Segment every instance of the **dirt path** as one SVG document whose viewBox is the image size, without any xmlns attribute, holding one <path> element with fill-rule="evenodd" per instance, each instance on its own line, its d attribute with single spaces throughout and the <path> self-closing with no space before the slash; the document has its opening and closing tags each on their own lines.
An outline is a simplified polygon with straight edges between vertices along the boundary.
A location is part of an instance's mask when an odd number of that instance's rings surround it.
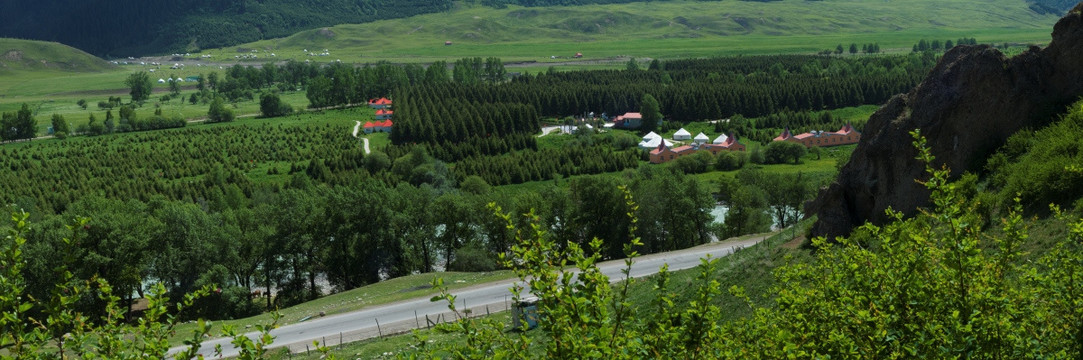
<svg viewBox="0 0 1083 360">
<path fill-rule="evenodd" d="M 367 137 L 362 137 L 364 151 L 366 155 L 371 153 L 370 149 L 369 140 Z M 359 132 L 361 125 L 362 125 L 360 121 L 356 121 L 355 120 L 356 124 L 351 134 L 357 139 Z"/>
</svg>

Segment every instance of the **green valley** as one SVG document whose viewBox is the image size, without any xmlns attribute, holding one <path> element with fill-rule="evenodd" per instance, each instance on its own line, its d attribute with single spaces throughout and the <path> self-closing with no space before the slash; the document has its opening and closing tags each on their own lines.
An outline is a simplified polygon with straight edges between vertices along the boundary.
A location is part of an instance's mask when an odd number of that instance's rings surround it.
<svg viewBox="0 0 1083 360">
<path fill-rule="evenodd" d="M 69 40 L 109 61 L 60 43 L 0 38 L 0 209 L 13 216 L 0 227 L 0 358 L 129 357 L 200 358 L 220 350 L 239 358 L 754 358 L 1078 358 L 1083 352 L 1083 296 L 1076 283 L 1083 269 L 1083 143 L 1083 58 L 1083 8 L 1058 0 L 912 0 L 636 1 L 622 0 L 311 1 L 253 0 L 75 4 L 66 0 L 0 13 L 0 35 Z M 80 20 L 107 13 L 129 18 L 122 27 Z M 507 330 L 511 314 L 495 313 L 519 306 L 527 329 Z M 326 348 L 333 336 L 361 343 Z M 176 15 L 155 21 L 156 11 Z"/>
</svg>

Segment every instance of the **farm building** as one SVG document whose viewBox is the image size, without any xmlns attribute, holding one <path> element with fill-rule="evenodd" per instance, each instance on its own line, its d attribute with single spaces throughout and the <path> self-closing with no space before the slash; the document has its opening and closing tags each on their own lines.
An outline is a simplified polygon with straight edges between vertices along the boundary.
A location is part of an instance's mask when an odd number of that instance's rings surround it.
<svg viewBox="0 0 1083 360">
<path fill-rule="evenodd" d="M 788 127 L 777 137 L 772 141 L 792 141 L 810 147 L 814 146 L 823 147 L 855 144 L 860 141 L 861 133 L 855 130 L 850 124 L 846 124 L 839 130 L 835 132 L 817 131 L 813 131 L 796 135 L 792 134 Z"/>
</svg>

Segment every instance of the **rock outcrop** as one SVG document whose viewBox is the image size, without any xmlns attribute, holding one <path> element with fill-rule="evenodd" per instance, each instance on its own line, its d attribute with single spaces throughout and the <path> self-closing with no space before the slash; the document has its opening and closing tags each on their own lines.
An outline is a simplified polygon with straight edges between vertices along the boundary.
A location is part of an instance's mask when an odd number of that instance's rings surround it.
<svg viewBox="0 0 1083 360">
<path fill-rule="evenodd" d="M 980 172 L 987 157 L 1005 142 L 1009 136 L 1020 129 L 1045 125 L 1083 94 L 1083 3 L 1080 3 L 1055 25 L 1050 45 L 1043 49 L 1035 47 L 1010 59 L 990 46 L 959 46 L 947 52 L 922 83 L 908 93 L 896 96 L 871 116 L 863 132 L 861 141 L 835 181 L 821 191 L 816 199 L 807 204 L 805 214 L 817 214 L 819 220 L 812 229 L 813 235 L 832 237 L 846 235 L 855 227 L 868 221 L 879 223 L 886 221 L 885 210 L 890 208 L 910 215 L 929 203 L 929 192 L 914 180 L 923 177 L 924 165 L 914 159 L 917 155 L 910 132 L 918 128 L 925 137 L 938 164 L 949 166 L 954 177 L 966 172 Z"/>
</svg>

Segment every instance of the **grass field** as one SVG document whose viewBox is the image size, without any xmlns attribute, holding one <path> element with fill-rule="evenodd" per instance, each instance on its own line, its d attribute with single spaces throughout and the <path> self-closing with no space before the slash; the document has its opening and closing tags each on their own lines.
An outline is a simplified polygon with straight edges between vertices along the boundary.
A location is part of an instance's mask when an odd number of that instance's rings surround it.
<svg viewBox="0 0 1083 360">
<path fill-rule="evenodd" d="M 911 46 L 921 38 L 946 40 L 973 36 L 981 42 L 1046 43 L 1056 16 L 1034 14 L 1023 1 L 936 1 L 932 0 L 892 1 L 837 0 L 823 1 L 785 0 L 773 2 L 711 2 L 689 1 L 633 3 L 629 4 L 526 8 L 514 6 L 503 9 L 464 5 L 450 12 L 356 25 L 343 25 L 301 32 L 289 37 L 261 41 L 230 48 L 205 50 L 214 59 L 233 59 L 239 49 L 260 49 L 264 54 L 275 53 L 275 59 L 339 60 L 350 62 L 424 62 L 478 56 L 497 56 L 509 61 L 563 62 L 577 52 L 582 52 L 585 60 L 611 59 L 616 57 L 667 58 L 748 54 L 811 53 L 849 43 L 879 43 L 886 52 L 910 51 Z M 328 50 L 328 56 L 307 56 L 324 50 Z"/>
</svg>

